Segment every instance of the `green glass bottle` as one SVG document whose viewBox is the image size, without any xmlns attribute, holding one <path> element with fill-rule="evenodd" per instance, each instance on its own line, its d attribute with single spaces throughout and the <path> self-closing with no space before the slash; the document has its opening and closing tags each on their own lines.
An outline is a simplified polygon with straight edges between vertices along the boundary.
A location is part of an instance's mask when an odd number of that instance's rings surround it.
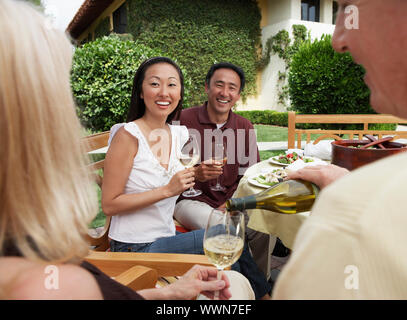
<svg viewBox="0 0 407 320">
<path fill-rule="evenodd" d="M 226 208 L 231 211 L 236 210 L 242 211 L 248 209 L 263 209 L 284 214 L 294 214 L 302 212 L 310 211 L 319 192 L 319 188 L 314 184 L 310 182 L 301 180 L 286 180 L 271 187 L 257 194 L 240 198 L 233 198 L 226 201 Z"/>
</svg>

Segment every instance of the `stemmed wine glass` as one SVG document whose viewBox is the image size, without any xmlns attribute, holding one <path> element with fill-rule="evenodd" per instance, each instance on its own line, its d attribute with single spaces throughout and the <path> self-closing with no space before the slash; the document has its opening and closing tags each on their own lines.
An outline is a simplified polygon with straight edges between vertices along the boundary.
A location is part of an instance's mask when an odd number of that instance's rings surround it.
<svg viewBox="0 0 407 320">
<path fill-rule="evenodd" d="M 210 262 L 215 265 L 218 270 L 218 279 L 221 279 L 221 273 L 223 269 L 232 265 L 239 259 L 243 251 L 245 231 L 244 214 L 240 211 L 229 211 L 223 208 L 212 209 L 205 231 L 204 240 L 204 251 Z M 219 300 L 219 291 L 215 291 L 214 300 Z"/>
<path fill-rule="evenodd" d="M 212 152 L 213 150 L 212 157 L 213 155 L 212 160 L 216 162 L 216 165 L 222 167 L 226 164 L 227 158 L 227 149 L 225 144 L 216 142 L 212 144 Z M 220 184 L 219 177 L 221 176 L 218 176 L 216 185 L 211 187 L 210 189 L 214 191 L 223 191 L 226 189 Z"/>
<path fill-rule="evenodd" d="M 199 145 L 194 135 L 190 135 L 188 139 L 185 143 L 181 148 L 177 148 L 177 156 L 181 164 L 186 168 L 190 168 L 194 166 L 200 159 L 200 154 Z M 192 187 L 182 193 L 183 197 L 194 197 L 202 194 L 202 190 L 197 190 Z"/>
</svg>

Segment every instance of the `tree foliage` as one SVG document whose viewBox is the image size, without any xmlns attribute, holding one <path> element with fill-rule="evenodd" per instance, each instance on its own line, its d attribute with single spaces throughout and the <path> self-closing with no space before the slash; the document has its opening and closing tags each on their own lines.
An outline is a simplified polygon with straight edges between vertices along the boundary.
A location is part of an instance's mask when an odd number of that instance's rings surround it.
<svg viewBox="0 0 407 320">
<path fill-rule="evenodd" d="M 139 65 L 145 60 L 154 56 L 161 56 L 162 52 L 156 49 L 151 49 L 137 41 L 124 41 L 114 34 L 96 39 L 95 41 L 87 43 L 82 48 L 77 48 L 74 55 L 71 80 L 72 90 L 78 106 L 78 115 L 85 127 L 94 131 L 100 131 L 109 130 L 113 124 L 125 121 L 129 107 L 132 89 L 134 75 Z M 185 94 L 188 98 L 191 83 L 190 79 L 183 69 L 185 81 Z"/>
<path fill-rule="evenodd" d="M 363 79 L 365 72 L 364 68 L 354 62 L 352 56 L 348 53 L 341 53 L 335 52 L 332 46 L 332 36 L 326 35 L 319 40 L 312 42 L 308 40 L 303 43 L 292 59 L 289 74 L 289 91 L 291 102 L 291 108 L 298 113 L 307 114 L 369 114 L 376 113 L 371 107 L 369 102 L 370 92 Z M 358 125 L 317 125 L 321 127 L 356 129 Z M 378 124 L 380 125 L 372 125 L 370 129 L 392 129 L 394 125 Z"/>
<path fill-rule="evenodd" d="M 370 92 L 363 80 L 364 72 L 363 67 L 354 63 L 350 53 L 338 53 L 334 51 L 331 44 L 332 36 L 324 36 L 319 40 L 305 42 L 294 56 L 292 60 L 289 75 L 289 89 L 292 107 L 296 111 L 309 114 L 318 113 L 323 114 L 346 113 L 372 113 L 374 112 L 370 106 L 369 99 Z"/>
<path fill-rule="evenodd" d="M 221 1 L 209 0 L 194 1 L 188 0 L 157 0 L 153 1 L 145 0 L 128 0 L 128 32 L 133 34 L 134 38 L 151 48 L 157 48 L 167 56 L 178 60 L 186 69 L 192 81 L 191 95 L 186 104 L 195 105 L 200 104 L 207 99 L 204 89 L 204 82 L 206 74 L 212 64 L 221 61 L 227 61 L 239 65 L 245 71 L 247 79 L 247 87 L 242 94 L 243 98 L 256 93 L 256 79 L 257 73 L 258 49 L 260 45 L 260 13 L 256 0 L 225 0 Z"/>
</svg>

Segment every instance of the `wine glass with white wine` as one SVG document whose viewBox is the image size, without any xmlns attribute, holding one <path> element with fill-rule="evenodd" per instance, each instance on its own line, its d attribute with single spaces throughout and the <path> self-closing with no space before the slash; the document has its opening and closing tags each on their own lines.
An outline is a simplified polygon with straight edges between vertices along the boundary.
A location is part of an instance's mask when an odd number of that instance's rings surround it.
<svg viewBox="0 0 407 320">
<path fill-rule="evenodd" d="M 218 270 L 218 279 L 221 279 L 221 273 L 225 268 L 230 266 L 236 262 L 240 257 L 243 252 L 245 231 L 244 214 L 240 211 L 228 211 L 224 208 L 216 208 L 218 209 L 213 209 L 209 217 L 204 236 L 204 251 L 210 262 L 215 265 Z M 219 291 L 215 292 L 214 300 L 219 300 Z"/>
<path fill-rule="evenodd" d="M 227 160 L 227 149 L 226 144 L 221 142 L 222 143 L 214 142 L 212 146 L 212 159 L 216 164 L 217 166 L 222 167 L 226 164 Z M 214 191 L 224 191 L 226 188 L 220 184 L 220 176 L 217 176 L 217 181 L 215 186 L 211 186 L 210 189 Z"/>
<path fill-rule="evenodd" d="M 194 166 L 200 159 L 200 154 L 199 145 L 195 136 L 191 135 L 190 136 L 183 146 L 181 148 L 177 148 L 177 156 L 181 164 L 186 168 L 190 168 Z M 202 190 L 197 190 L 192 187 L 182 193 L 183 197 L 194 197 L 202 194 Z"/>
</svg>

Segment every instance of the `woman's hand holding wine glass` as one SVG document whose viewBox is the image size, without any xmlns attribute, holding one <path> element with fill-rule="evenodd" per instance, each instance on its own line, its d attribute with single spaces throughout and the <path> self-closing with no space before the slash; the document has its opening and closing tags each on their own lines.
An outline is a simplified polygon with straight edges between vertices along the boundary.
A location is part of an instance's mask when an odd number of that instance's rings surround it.
<svg viewBox="0 0 407 320">
<path fill-rule="evenodd" d="M 199 162 L 200 158 L 200 153 L 198 141 L 195 137 L 191 135 L 187 141 L 179 149 L 178 145 L 176 149 L 177 151 L 177 156 L 181 164 L 186 168 L 192 168 L 195 164 Z M 181 194 L 185 197 L 194 197 L 202 194 L 202 190 L 195 190 L 192 186 L 189 189 Z"/>
<path fill-rule="evenodd" d="M 205 230 L 204 243 L 204 251 L 210 262 L 216 266 L 218 270 L 218 278 L 220 279 L 222 270 L 225 268 L 230 266 L 237 261 L 242 253 L 244 245 L 245 226 L 243 213 L 239 211 L 228 211 L 224 208 L 219 208 L 217 209 L 213 209 L 208 220 L 207 226 Z M 218 291 L 213 299 L 218 300 Z"/>
<path fill-rule="evenodd" d="M 194 177 L 195 173 L 194 174 L 194 169 L 189 168 L 178 172 L 172 177 L 170 181 L 165 187 L 164 194 L 168 197 L 178 196 L 184 191 L 188 189 L 193 187 L 195 183 L 193 182 L 195 181 Z"/>
</svg>

